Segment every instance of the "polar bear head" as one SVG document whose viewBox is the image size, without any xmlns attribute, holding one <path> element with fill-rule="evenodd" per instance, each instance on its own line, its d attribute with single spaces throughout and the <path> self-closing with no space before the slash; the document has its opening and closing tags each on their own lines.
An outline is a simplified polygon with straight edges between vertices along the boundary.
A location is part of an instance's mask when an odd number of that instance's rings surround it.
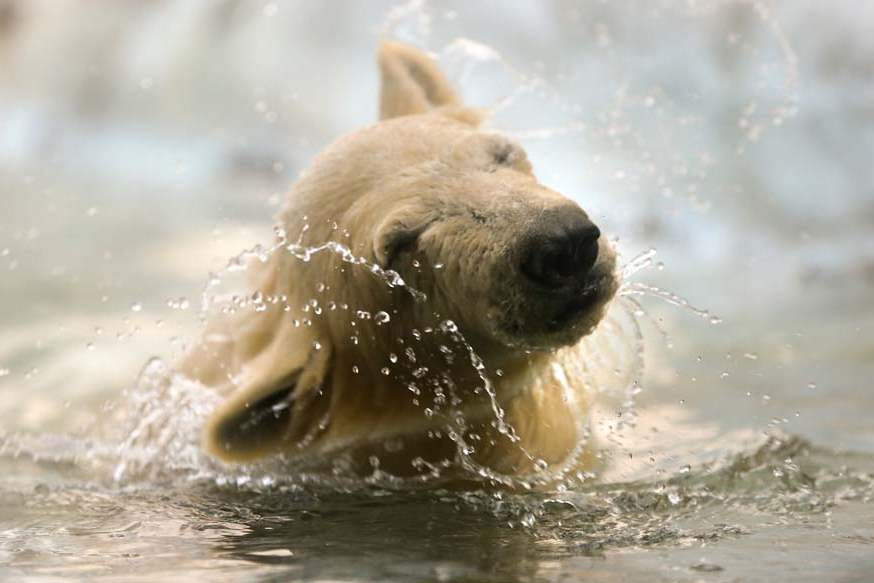
<svg viewBox="0 0 874 583">
<path fill-rule="evenodd" d="M 380 52 L 382 83 L 380 123 L 343 137 L 320 158 L 295 191 L 282 220 L 290 236 L 301 230 L 303 221 L 308 225 L 307 241 L 316 242 L 347 235 L 339 240 L 385 269 L 397 272 L 406 282 L 430 298 L 422 310 L 454 320 L 466 334 L 491 347 L 530 350 L 548 349 L 575 343 L 597 325 L 616 290 L 615 255 L 602 233 L 577 203 L 538 182 L 522 146 L 499 133 L 479 129 L 480 113 L 461 105 L 447 82 L 428 55 L 404 45 L 384 42 Z M 372 287 L 373 282 L 345 281 L 343 287 L 360 304 L 362 289 Z M 325 272 L 318 281 L 332 280 L 332 274 Z M 324 268 L 336 271 L 337 264 L 327 264 Z"/>
<path fill-rule="evenodd" d="M 354 369 L 362 391 L 405 376 L 398 368 L 419 366 L 446 346 L 417 344 L 412 362 L 389 363 L 387 359 L 410 334 L 451 321 L 489 368 L 524 369 L 535 355 L 576 343 L 597 326 L 617 288 L 614 253 L 600 230 L 576 202 L 538 182 L 523 147 L 499 133 L 480 129 L 481 112 L 462 105 L 433 60 L 425 53 L 398 43 L 383 43 L 378 57 L 382 76 L 380 122 L 340 138 L 320 155 L 295 185 L 280 216 L 281 246 L 260 270 L 256 286 L 260 295 L 275 301 L 232 332 L 233 347 L 194 360 L 225 360 L 224 376 L 236 378 L 237 391 L 206 428 L 211 451 L 227 459 L 248 459 L 290 441 L 299 442 L 313 424 L 299 420 L 325 414 L 349 397 L 303 398 L 309 394 L 328 395 L 348 370 L 336 371 L 338 361 Z M 276 407 L 294 401 L 294 407 Z"/>
</svg>

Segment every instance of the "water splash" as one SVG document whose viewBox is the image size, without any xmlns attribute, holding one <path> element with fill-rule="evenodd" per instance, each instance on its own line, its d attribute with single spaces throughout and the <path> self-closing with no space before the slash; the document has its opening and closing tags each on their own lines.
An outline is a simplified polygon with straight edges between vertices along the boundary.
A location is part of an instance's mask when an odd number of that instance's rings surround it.
<svg viewBox="0 0 874 583">
<path fill-rule="evenodd" d="M 620 280 L 624 283 L 631 277 L 640 272 L 652 266 L 654 262 L 654 259 L 657 254 L 657 249 L 651 248 L 638 254 L 630 260 L 619 269 L 619 274 Z"/>
<path fill-rule="evenodd" d="M 457 447 L 452 467 L 420 465 L 428 470 L 415 479 L 401 479 L 380 469 L 378 461 L 373 464 L 373 474 L 364 480 L 371 485 L 402 487 L 431 482 L 439 484 L 447 470 L 461 469 L 481 480 L 526 489 L 537 485 L 571 483 L 588 480 L 593 476 L 572 474 L 589 441 L 587 410 L 568 396 L 568 406 L 580 407 L 576 415 L 580 439 L 566 459 L 549 467 L 522 446 L 515 428 L 507 420 L 492 375 L 472 345 L 453 322 L 434 314 L 440 325 L 425 329 L 424 334 L 442 334 L 447 339 L 439 344 L 446 358 L 463 357 L 481 384 L 473 395 L 461 399 L 452 380 L 423 369 L 415 369 L 409 386 L 416 391 L 427 381 L 439 386 L 437 406 L 423 407 L 423 416 L 441 419 L 445 430 Z M 218 482 L 271 481 L 286 473 L 306 475 L 306 468 L 283 459 L 233 468 L 225 467 L 204 455 L 199 446 L 199 431 L 209 413 L 217 407 L 220 397 L 201 385 L 176 374 L 161 361 L 154 360 L 145 367 L 135 387 L 127 392 L 127 422 L 112 465 L 113 480 L 122 483 L 134 480 L 198 479 L 210 476 Z M 645 364 L 643 331 L 639 321 L 642 309 L 633 296 L 644 289 L 626 281 L 622 288 L 633 293 L 621 294 L 596 332 L 582 340 L 577 346 L 558 352 L 554 366 L 541 378 L 531 378 L 531 382 L 567 388 L 567 394 L 572 396 L 571 382 L 583 382 L 588 393 L 617 402 L 610 431 L 618 434 L 635 423 L 635 397 L 640 393 Z M 266 263 L 274 253 L 286 253 L 305 264 L 321 253 L 333 253 L 348 265 L 369 272 L 389 288 L 402 288 L 420 303 L 428 300 L 424 293 L 409 286 L 395 271 L 385 270 L 336 241 L 307 246 L 302 243 L 303 232 L 296 243 L 288 243 L 284 233 L 278 233 L 277 242 L 269 248 L 257 246 L 232 259 L 224 272 L 210 275 L 206 290 L 213 290 L 227 275 L 241 272 L 248 263 Z M 476 447 L 466 436 L 470 424 L 465 411 L 474 404 L 478 392 L 486 401 L 498 439 L 505 439 L 531 463 L 534 470 L 528 475 L 505 475 L 475 461 Z M 630 277 L 653 264 L 654 249 L 632 259 L 619 270 L 623 277 Z M 276 299 L 256 294 L 249 297 L 234 296 L 236 309 L 259 309 Z M 415 343 L 423 333 L 412 330 L 405 355 L 416 360 Z M 208 310 L 220 305 L 227 297 L 205 294 L 202 303 Z M 321 317 L 320 306 L 305 305 L 309 318 Z M 318 481 L 323 478 L 315 474 L 304 479 Z M 389 367 L 400 359 L 394 354 Z M 343 479 L 355 481 L 350 474 Z"/>
<path fill-rule="evenodd" d="M 586 447 L 587 438 L 582 439 L 564 461 L 544 472 L 544 463 L 522 447 L 515 429 L 506 419 L 494 382 L 477 352 L 454 323 L 434 312 L 439 324 L 436 328 L 425 328 L 428 334 L 441 333 L 447 337 L 447 342 L 441 345 L 448 357 L 453 355 L 452 345 L 459 349 L 472 368 L 481 385 L 473 393 L 483 391 L 493 416 L 492 423 L 498 434 L 497 439 L 508 439 L 536 469 L 535 474 L 520 476 L 501 474 L 476 462 L 472 455 L 476 448 L 465 439 L 467 423 L 464 407 L 472 405 L 457 397 L 452 400 L 451 407 L 442 417 L 446 423 L 445 429 L 456 445 L 455 465 L 467 471 L 473 476 L 507 486 L 521 486 L 528 488 L 536 484 L 545 484 L 564 479 Z M 209 295 L 227 275 L 243 271 L 249 263 L 267 263 L 274 253 L 286 253 L 304 263 L 309 263 L 317 254 L 332 253 L 349 265 L 367 271 L 389 288 L 404 289 L 416 302 L 427 302 L 427 294 L 408 285 L 397 272 L 385 269 L 364 257 L 356 255 L 349 247 L 334 240 L 314 245 L 303 245 L 303 238 L 309 227 L 305 225 L 295 243 L 288 243 L 286 233 L 281 229 L 276 229 L 277 241 L 271 248 L 256 246 L 231 259 L 223 272 L 211 274 L 201 302 L 204 309 L 212 309 L 230 301 L 235 310 L 246 309 L 262 310 L 268 303 L 287 302 L 285 297 L 267 297 L 258 293 L 252 296 L 230 295 Z M 547 380 L 539 378 L 533 382 L 556 382 L 568 387 L 571 379 L 592 369 L 579 369 L 572 375 L 562 373 Z M 374 476 L 369 477 L 370 483 L 379 483 L 381 479 L 396 484 L 404 482 L 384 473 L 374 463 Z M 149 392 L 156 381 L 148 379 L 148 373 L 139 381 Z M 442 479 L 440 468 L 431 468 L 425 478 Z M 347 306 L 348 310 L 368 319 L 375 318 L 373 314 Z M 450 391 L 455 391 L 452 379 L 440 378 Z M 311 318 L 322 315 L 317 308 L 311 311 L 305 306 Z M 425 407 L 422 413 L 431 418 L 436 411 Z M 183 379 L 158 381 L 164 385 L 176 383 Z M 413 340 L 421 340 L 421 332 L 413 330 Z M 137 413 L 136 419 L 148 421 L 149 417 Z M 382 374 L 391 374 L 391 370 L 385 366 Z M 579 418 L 586 420 L 585 411 L 580 411 Z M 569 355 L 568 361 L 583 357 Z M 353 343 L 359 342 L 358 336 L 353 336 Z M 157 461 L 158 456 L 151 456 L 152 461 Z M 572 365 L 560 363 L 559 367 Z M 422 382 L 420 375 L 416 380 Z"/>
<path fill-rule="evenodd" d="M 708 321 L 712 324 L 720 324 L 723 320 L 707 310 L 693 306 L 688 300 L 677 294 L 657 287 L 640 282 L 629 281 L 630 277 L 654 265 L 654 258 L 658 252 L 654 249 L 649 249 L 633 258 L 620 269 L 620 275 L 622 283 L 618 292 L 618 296 L 637 296 L 657 298 L 675 306 L 682 308 Z"/>
<path fill-rule="evenodd" d="M 327 250 L 333 253 L 346 263 L 357 266 L 364 266 L 371 273 L 381 280 L 390 288 L 401 288 L 410 294 L 417 302 L 427 302 L 427 295 L 420 291 L 410 287 L 396 271 L 384 268 L 362 256 L 357 256 L 346 246 L 335 241 L 329 241 L 320 245 L 312 246 L 306 246 L 299 243 L 290 244 L 286 248 L 290 254 L 305 263 L 310 261 L 313 256 Z"/>
<path fill-rule="evenodd" d="M 131 481 L 163 481 L 181 476 L 192 478 L 215 473 L 218 465 L 204 454 L 200 446 L 200 430 L 207 417 L 221 402 L 219 395 L 173 371 L 161 359 L 152 359 L 143 369 L 133 389 L 126 392 L 127 402 L 126 426 L 121 430 L 125 437 L 116 450 L 117 460 L 112 471 L 113 480 L 120 483 Z"/>
</svg>

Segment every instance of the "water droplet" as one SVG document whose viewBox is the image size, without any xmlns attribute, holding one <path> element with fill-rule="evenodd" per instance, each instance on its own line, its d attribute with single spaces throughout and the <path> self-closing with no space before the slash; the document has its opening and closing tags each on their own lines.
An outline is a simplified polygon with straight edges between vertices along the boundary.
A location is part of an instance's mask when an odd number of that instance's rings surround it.
<svg viewBox="0 0 874 583">
<path fill-rule="evenodd" d="M 313 349 L 317 351 L 321 349 L 322 347 L 321 343 L 317 340 L 316 340 L 312 342 L 312 345 Z"/>
<path fill-rule="evenodd" d="M 383 367 L 380 371 L 382 375 L 388 376 L 390 373 L 390 369 L 387 367 Z"/>
<path fill-rule="evenodd" d="M 390 321 L 390 317 L 389 314 L 383 311 L 379 311 L 374 315 L 374 319 L 378 325 L 386 323 Z"/>
<path fill-rule="evenodd" d="M 357 365 L 353 365 L 351 368 L 353 374 L 359 374 L 359 368 Z"/>
<path fill-rule="evenodd" d="M 720 379 L 725 379 L 729 377 L 730 376 L 728 372 L 726 371 L 724 371 L 720 373 Z"/>
<path fill-rule="evenodd" d="M 135 303 L 131 305 L 131 311 L 135 312 L 141 312 L 143 308 L 142 304 L 140 303 Z"/>
<path fill-rule="evenodd" d="M 389 359 L 391 363 L 397 363 L 398 359 L 398 358 L 397 354 L 393 353 L 390 353 L 389 355 Z"/>
</svg>

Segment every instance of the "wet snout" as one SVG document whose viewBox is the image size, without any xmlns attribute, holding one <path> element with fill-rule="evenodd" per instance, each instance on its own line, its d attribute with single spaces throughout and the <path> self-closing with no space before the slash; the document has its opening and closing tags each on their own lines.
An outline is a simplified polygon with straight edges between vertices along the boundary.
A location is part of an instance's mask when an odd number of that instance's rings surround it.
<svg viewBox="0 0 874 583">
<path fill-rule="evenodd" d="M 600 309 L 613 295 L 616 289 L 612 257 L 606 247 L 599 244 L 600 230 L 578 206 L 568 204 L 542 212 L 530 225 L 520 244 L 518 255 L 519 278 L 527 290 L 527 305 L 530 327 L 551 333 L 565 331 L 571 340 L 577 338 L 575 331 L 590 331 L 601 317 Z M 607 257 L 599 257 L 599 253 L 606 253 Z"/>
<path fill-rule="evenodd" d="M 575 206 L 568 205 L 544 212 L 533 224 L 522 244 L 520 270 L 523 277 L 536 286 L 544 290 L 557 291 L 566 290 L 572 292 L 584 287 L 598 258 L 600 231 L 582 210 Z"/>
</svg>

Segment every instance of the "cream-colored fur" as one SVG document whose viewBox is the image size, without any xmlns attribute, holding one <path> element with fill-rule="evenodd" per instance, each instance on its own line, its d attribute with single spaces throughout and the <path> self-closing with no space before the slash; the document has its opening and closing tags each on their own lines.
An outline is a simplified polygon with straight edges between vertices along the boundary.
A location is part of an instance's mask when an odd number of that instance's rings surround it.
<svg viewBox="0 0 874 583">
<path fill-rule="evenodd" d="M 211 323 L 201 342 L 180 365 L 181 372 L 230 396 L 204 427 L 204 448 L 223 461 L 245 462 L 276 453 L 327 467 L 340 462 L 358 473 L 379 469 L 401 476 L 420 475 L 439 467 L 442 474 L 459 479 L 479 479 L 490 474 L 503 481 L 558 469 L 587 470 L 593 463 L 591 448 L 582 448 L 588 399 L 584 379 L 564 378 L 562 354 L 597 325 L 616 287 L 611 249 L 601 240 L 597 266 L 602 272 L 603 299 L 567 325 L 553 330 L 544 323 L 553 307 L 529 294 L 519 280 L 514 250 L 542 216 L 578 206 L 538 183 L 522 148 L 503 136 L 479 129 L 481 113 L 462 105 L 432 59 L 417 49 L 395 43 L 382 43 L 379 56 L 382 84 L 380 122 L 341 138 L 322 153 L 293 188 L 279 218 L 280 236 L 266 261 L 255 261 L 249 270 L 257 301 Z M 389 284 L 396 271 L 406 284 Z M 339 245 L 307 252 L 332 241 Z"/>
</svg>

